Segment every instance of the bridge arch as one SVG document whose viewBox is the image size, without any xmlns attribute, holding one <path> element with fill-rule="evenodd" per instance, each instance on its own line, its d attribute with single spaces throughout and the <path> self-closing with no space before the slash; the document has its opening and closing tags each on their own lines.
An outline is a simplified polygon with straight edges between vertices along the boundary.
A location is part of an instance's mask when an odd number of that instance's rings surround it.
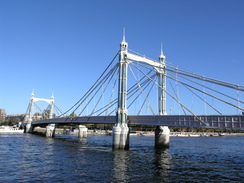
<svg viewBox="0 0 244 183">
<path fill-rule="evenodd" d="M 52 116 L 54 107 L 54 97 L 52 94 L 51 99 L 35 98 L 34 96 L 34 92 L 31 93 L 31 94 L 28 110 L 27 117 L 28 115 L 27 119 L 26 132 L 31 132 L 32 128 L 31 130 L 31 126 L 33 115 L 33 108 L 35 103 L 39 101 L 43 101 L 49 104 L 50 105 L 50 109 L 48 118 L 50 119 L 54 116 Z"/>
</svg>

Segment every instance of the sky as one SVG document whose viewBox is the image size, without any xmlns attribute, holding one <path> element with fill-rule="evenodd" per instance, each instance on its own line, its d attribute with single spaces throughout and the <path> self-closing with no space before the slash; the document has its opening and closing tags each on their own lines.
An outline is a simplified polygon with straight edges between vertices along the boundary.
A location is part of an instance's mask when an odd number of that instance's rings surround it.
<svg viewBox="0 0 244 183">
<path fill-rule="evenodd" d="M 122 40 L 124 27 L 129 48 L 150 58 L 157 60 L 160 53 L 160 45 L 163 44 L 163 48 L 167 61 L 198 74 L 240 85 L 244 85 L 244 75 L 243 71 L 244 65 L 244 0 L 125 0 L 121 1 L 113 0 L 22 0 L 0 0 L 0 7 L 0 108 L 5 109 L 7 114 L 22 114 L 26 112 L 32 90 L 36 97 L 49 99 L 54 94 L 56 105 L 65 111 L 79 100 L 100 75 L 115 55 L 119 49 L 119 45 Z"/>
</svg>

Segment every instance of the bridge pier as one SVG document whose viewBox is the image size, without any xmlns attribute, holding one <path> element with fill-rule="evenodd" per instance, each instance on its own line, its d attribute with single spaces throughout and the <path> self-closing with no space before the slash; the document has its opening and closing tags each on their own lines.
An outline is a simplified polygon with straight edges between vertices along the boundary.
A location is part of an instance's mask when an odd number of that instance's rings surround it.
<svg viewBox="0 0 244 183">
<path fill-rule="evenodd" d="M 129 148 L 129 129 L 127 125 L 128 124 L 122 124 L 118 123 L 113 127 L 112 142 L 113 142 L 112 146 L 113 150 L 128 150 Z"/>
<path fill-rule="evenodd" d="M 169 139 L 170 131 L 168 127 L 169 126 L 157 126 L 155 130 L 155 148 L 168 148 L 169 146 Z"/>
<path fill-rule="evenodd" d="M 50 125 L 46 126 L 46 137 L 54 137 L 55 135 L 55 124 L 48 124 Z"/>
<path fill-rule="evenodd" d="M 31 124 L 32 123 L 27 123 L 25 127 L 24 128 L 24 133 L 32 133 L 33 132 L 33 128 Z"/>
<path fill-rule="evenodd" d="M 78 137 L 81 138 L 86 138 L 87 137 L 87 133 L 88 129 L 87 130 L 86 126 L 82 125 L 79 125 L 78 128 Z"/>
</svg>

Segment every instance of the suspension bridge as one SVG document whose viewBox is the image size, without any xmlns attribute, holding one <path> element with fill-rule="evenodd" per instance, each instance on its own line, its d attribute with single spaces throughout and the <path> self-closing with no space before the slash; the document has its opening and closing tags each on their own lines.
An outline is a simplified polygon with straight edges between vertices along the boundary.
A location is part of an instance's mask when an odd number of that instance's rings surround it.
<svg viewBox="0 0 244 183">
<path fill-rule="evenodd" d="M 26 132 L 32 132 L 35 127 L 40 126 L 47 126 L 52 137 L 54 129 L 57 125 L 79 125 L 80 136 L 84 135 L 86 129 L 82 124 L 114 124 L 113 131 L 113 149 L 129 149 L 129 129 L 128 125 L 132 124 L 141 125 L 149 125 L 156 126 L 155 135 L 155 147 L 165 147 L 169 146 L 169 131 L 168 126 L 179 127 L 213 128 L 222 129 L 231 129 L 244 130 L 244 116 L 242 112 L 244 109 L 242 106 L 244 103 L 241 99 L 243 96 L 244 86 L 218 80 L 190 72 L 167 61 L 161 45 L 161 53 L 157 61 L 140 54 L 129 49 L 124 34 L 123 39 L 120 45 L 120 49 L 98 79 L 84 95 L 74 105 L 64 112 L 58 109 L 59 115 L 54 116 L 53 112 L 55 107 L 53 95 L 50 99 L 43 99 L 35 98 L 32 92 L 28 109 L 28 118 L 26 128 Z M 45 110 L 48 114 L 39 119 L 33 120 L 33 107 L 36 102 L 41 100 L 49 103 L 49 108 Z M 166 105 L 166 96 L 167 98 L 167 108 Z"/>
</svg>

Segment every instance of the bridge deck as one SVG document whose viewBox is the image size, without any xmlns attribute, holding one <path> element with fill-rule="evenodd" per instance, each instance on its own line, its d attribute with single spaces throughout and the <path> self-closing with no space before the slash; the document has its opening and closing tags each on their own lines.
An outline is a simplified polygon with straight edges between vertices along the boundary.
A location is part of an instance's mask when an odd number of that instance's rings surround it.
<svg viewBox="0 0 244 183">
<path fill-rule="evenodd" d="M 207 128 L 229 129 L 244 130 L 244 115 L 201 115 L 196 117 L 191 115 L 164 115 L 160 116 L 156 115 L 154 116 L 150 116 L 144 115 L 140 116 L 128 116 L 128 124 L 142 125 L 163 126 L 184 127 Z M 87 124 L 116 124 L 116 116 L 83 116 L 85 117 L 61 118 L 50 119 L 34 121 L 33 120 L 32 125 L 34 126 L 38 126 L 52 124 L 64 125 Z"/>
</svg>

